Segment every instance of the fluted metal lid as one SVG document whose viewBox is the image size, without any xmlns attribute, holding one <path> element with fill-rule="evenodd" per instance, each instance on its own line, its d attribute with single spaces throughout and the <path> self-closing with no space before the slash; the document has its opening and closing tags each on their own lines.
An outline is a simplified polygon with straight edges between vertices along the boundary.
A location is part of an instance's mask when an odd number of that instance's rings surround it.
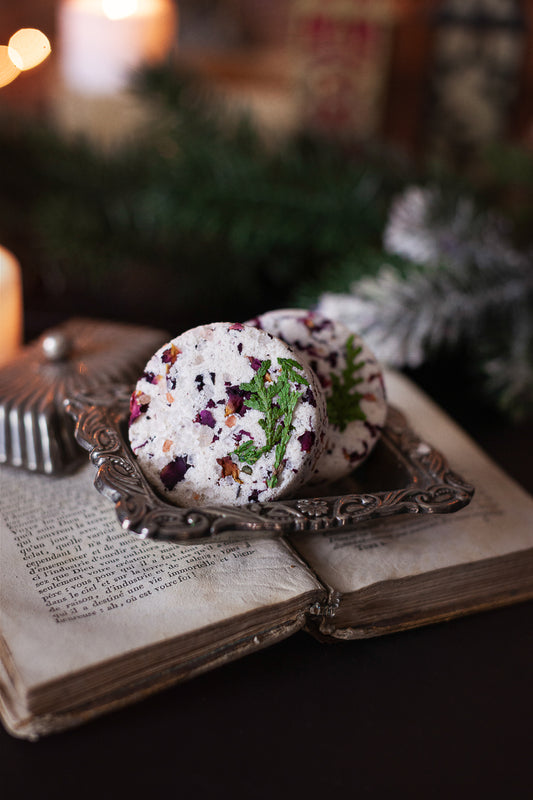
<svg viewBox="0 0 533 800">
<path fill-rule="evenodd" d="M 64 399 L 80 392 L 96 392 L 102 387 L 114 384 L 133 383 L 137 380 L 148 359 L 169 337 L 167 332 L 147 327 L 89 319 L 75 318 L 46 332 L 38 339 L 21 350 L 15 359 L 0 369 L 0 463 L 48 474 L 59 474 L 75 467 L 84 454 L 73 437 L 73 423 L 64 408 Z"/>
</svg>

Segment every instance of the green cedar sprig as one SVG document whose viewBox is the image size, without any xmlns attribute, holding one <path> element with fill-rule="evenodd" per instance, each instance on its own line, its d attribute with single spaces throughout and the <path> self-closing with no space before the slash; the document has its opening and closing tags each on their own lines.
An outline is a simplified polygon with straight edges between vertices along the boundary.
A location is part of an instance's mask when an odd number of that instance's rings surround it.
<svg viewBox="0 0 533 800">
<path fill-rule="evenodd" d="M 282 463 L 291 434 L 293 415 L 297 404 L 303 393 L 291 387 L 291 381 L 298 384 L 309 385 L 307 379 L 295 370 L 302 370 L 302 366 L 295 359 L 285 358 L 277 358 L 282 372 L 277 381 L 271 380 L 268 372 L 272 361 L 268 359 L 262 362 L 252 381 L 241 383 L 239 389 L 250 393 L 250 397 L 246 400 L 246 406 L 260 411 L 264 416 L 258 421 L 265 433 L 266 443 L 258 448 L 251 440 L 238 446 L 233 452 L 241 462 L 252 465 L 262 456 L 275 448 L 274 472 L 266 483 L 271 489 L 278 484 Z"/>
<path fill-rule="evenodd" d="M 363 360 L 356 363 L 356 359 L 362 351 L 362 346 L 354 347 L 354 333 L 346 340 L 346 364 L 342 372 L 341 378 L 335 374 L 331 374 L 332 384 L 332 393 L 327 399 L 327 407 L 329 423 L 337 427 L 343 432 L 346 428 L 348 423 L 357 420 L 366 420 L 366 416 L 359 405 L 363 395 L 354 390 L 364 379 L 355 374 L 364 367 L 365 361 Z"/>
</svg>

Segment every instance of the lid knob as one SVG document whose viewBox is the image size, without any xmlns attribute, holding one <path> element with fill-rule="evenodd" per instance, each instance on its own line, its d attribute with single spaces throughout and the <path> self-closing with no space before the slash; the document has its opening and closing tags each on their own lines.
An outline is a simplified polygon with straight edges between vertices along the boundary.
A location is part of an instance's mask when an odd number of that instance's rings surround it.
<svg viewBox="0 0 533 800">
<path fill-rule="evenodd" d="M 71 352 L 72 344 L 69 338 L 62 333 L 57 332 L 46 335 L 43 339 L 41 345 L 43 354 L 48 361 L 55 362 L 65 360 Z"/>
</svg>

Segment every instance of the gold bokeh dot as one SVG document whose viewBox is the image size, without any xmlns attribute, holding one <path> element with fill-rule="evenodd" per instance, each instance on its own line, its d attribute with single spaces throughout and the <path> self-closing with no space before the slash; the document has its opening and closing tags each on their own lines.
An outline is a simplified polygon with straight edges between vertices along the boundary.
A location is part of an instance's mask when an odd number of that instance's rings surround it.
<svg viewBox="0 0 533 800">
<path fill-rule="evenodd" d="M 17 31 L 9 40 L 9 51 L 12 61 L 23 70 L 27 70 L 36 66 L 46 59 L 51 51 L 51 46 L 49 41 L 45 34 L 36 29 L 30 28 L 24 28 Z"/>
<path fill-rule="evenodd" d="M 0 46 L 0 87 L 6 86 L 10 83 L 19 75 L 21 70 L 15 64 L 11 58 L 9 52 L 9 48 L 6 46 Z"/>
</svg>

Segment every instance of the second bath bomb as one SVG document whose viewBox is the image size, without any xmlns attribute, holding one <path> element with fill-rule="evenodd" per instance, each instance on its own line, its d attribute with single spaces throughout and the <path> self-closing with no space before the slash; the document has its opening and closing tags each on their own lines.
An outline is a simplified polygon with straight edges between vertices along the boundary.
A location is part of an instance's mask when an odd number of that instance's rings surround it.
<svg viewBox="0 0 533 800">
<path fill-rule="evenodd" d="M 311 485 L 331 482 L 344 476 L 363 463 L 377 442 L 386 419 L 387 405 L 382 371 L 375 357 L 363 340 L 344 325 L 314 312 L 300 309 L 282 309 L 268 312 L 246 323 L 269 332 L 289 344 L 310 366 L 317 375 L 326 397 L 329 422 L 326 447 L 309 482 Z"/>
</svg>

